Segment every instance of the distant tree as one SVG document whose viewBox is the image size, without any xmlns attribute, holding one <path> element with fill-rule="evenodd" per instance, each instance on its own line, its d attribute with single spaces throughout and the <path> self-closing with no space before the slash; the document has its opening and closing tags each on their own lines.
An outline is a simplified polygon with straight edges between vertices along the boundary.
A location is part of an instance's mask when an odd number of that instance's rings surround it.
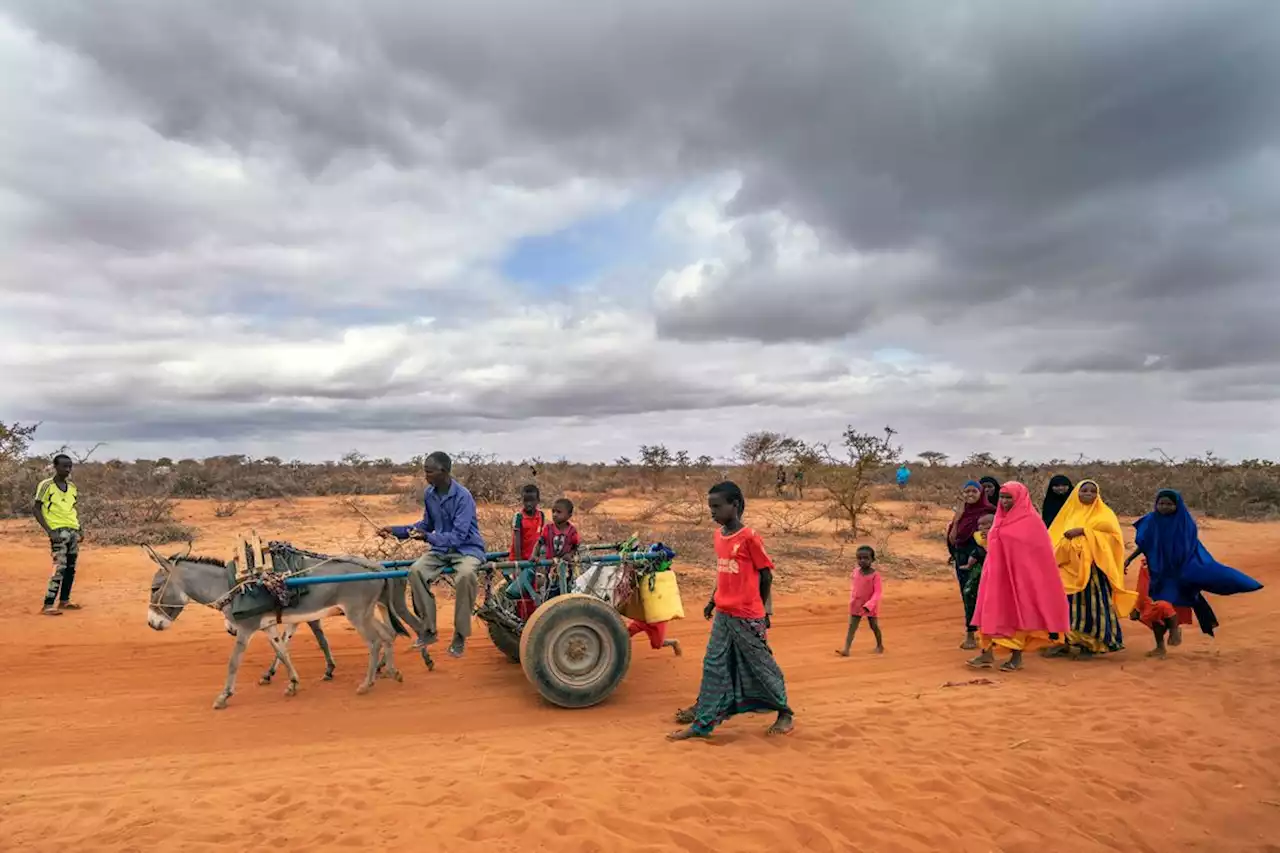
<svg viewBox="0 0 1280 853">
<path fill-rule="evenodd" d="M 9 462 L 21 462 L 26 459 L 29 448 L 39 424 L 22 424 L 17 422 L 9 423 L 0 422 L 0 461 Z"/>
<path fill-rule="evenodd" d="M 655 445 L 642 445 L 639 449 L 640 460 L 649 477 L 651 487 L 656 490 L 660 484 L 662 475 L 673 463 L 675 457 L 665 445 L 659 444 Z"/>
<path fill-rule="evenodd" d="M 895 463 L 901 458 L 901 447 L 893 443 L 897 432 L 887 425 L 881 433 L 862 433 L 849 426 L 844 432 L 839 450 L 827 452 L 829 467 L 825 472 L 824 481 L 828 491 L 828 499 L 832 507 L 848 520 L 850 534 L 857 535 L 859 531 L 858 522 L 869 508 L 875 475 L 882 469 Z"/>
<path fill-rule="evenodd" d="M 747 434 L 733 448 L 733 458 L 747 469 L 746 486 L 749 494 L 755 496 L 763 493 L 767 485 L 771 481 L 770 474 L 771 469 L 790 460 L 801 445 L 797 440 L 782 433 L 769 431 L 759 431 Z"/>
<path fill-rule="evenodd" d="M 976 468 L 993 469 L 999 467 L 999 463 L 992 454 L 985 452 L 976 452 L 967 457 L 964 464 L 969 467 Z"/>
<path fill-rule="evenodd" d="M 711 468 L 715 462 L 712 457 L 706 454 L 698 456 L 694 463 L 697 468 L 705 470 Z"/>
<path fill-rule="evenodd" d="M 25 508 L 29 510 L 31 497 L 27 494 L 23 468 L 28 456 L 29 449 L 39 424 L 28 424 L 0 422 L 0 516 L 19 512 Z"/>
<path fill-rule="evenodd" d="M 690 457 L 688 451 L 684 450 L 679 450 L 674 455 L 674 464 L 680 468 L 686 468 L 690 466 Z"/>
<path fill-rule="evenodd" d="M 368 463 L 368 457 L 364 454 L 357 450 L 350 450 L 342 456 L 340 461 L 342 465 L 349 467 L 365 467 Z"/>
<path fill-rule="evenodd" d="M 622 468 L 627 468 L 632 467 L 633 463 L 629 457 L 621 456 L 615 460 L 615 466 Z"/>
<path fill-rule="evenodd" d="M 825 461 L 823 452 L 819 447 L 802 442 L 796 441 L 791 451 L 789 461 L 796 468 L 802 470 L 810 470 L 820 467 Z"/>
<path fill-rule="evenodd" d="M 938 467 L 945 466 L 949 459 L 948 455 L 944 453 L 936 451 L 926 451 L 919 454 L 919 458 L 930 467 Z"/>
</svg>

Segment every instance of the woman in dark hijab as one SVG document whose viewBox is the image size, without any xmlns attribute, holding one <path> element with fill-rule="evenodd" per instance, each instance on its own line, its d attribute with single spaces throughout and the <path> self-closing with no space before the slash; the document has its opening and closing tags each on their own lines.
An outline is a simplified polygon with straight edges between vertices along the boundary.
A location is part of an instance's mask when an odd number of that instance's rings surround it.
<svg viewBox="0 0 1280 853">
<path fill-rule="evenodd" d="M 1064 475 L 1059 474 L 1053 476 L 1048 484 L 1042 506 L 1041 514 L 1044 525 L 1049 528 L 1073 491 L 1074 485 L 1070 478 Z"/>
<path fill-rule="evenodd" d="M 947 540 L 965 609 L 966 636 L 961 649 L 973 649 L 977 647 L 975 629 L 971 621 L 973 602 L 965 602 L 964 589 L 970 577 L 970 560 L 976 546 L 975 537 L 982 517 L 994 513 L 994 506 L 987 501 L 980 482 L 968 481 L 962 491 L 963 501 L 947 530 Z"/>
<path fill-rule="evenodd" d="M 1001 484 L 995 477 L 989 475 L 980 478 L 979 482 L 984 496 L 986 500 L 994 510 L 998 502 Z"/>
</svg>

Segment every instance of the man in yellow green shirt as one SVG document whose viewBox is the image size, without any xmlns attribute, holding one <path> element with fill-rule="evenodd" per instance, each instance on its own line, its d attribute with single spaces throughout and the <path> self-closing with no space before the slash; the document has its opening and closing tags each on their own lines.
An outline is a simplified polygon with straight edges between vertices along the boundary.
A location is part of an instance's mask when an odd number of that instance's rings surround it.
<svg viewBox="0 0 1280 853">
<path fill-rule="evenodd" d="M 32 513 L 50 539 L 54 571 L 48 585 L 41 613 L 48 615 L 60 615 L 65 610 L 77 610 L 81 607 L 70 600 L 81 537 L 81 532 L 76 505 L 78 492 L 74 483 L 69 480 L 73 465 L 71 458 L 65 454 L 58 454 L 53 461 L 55 476 L 41 481 L 37 488 Z"/>
</svg>

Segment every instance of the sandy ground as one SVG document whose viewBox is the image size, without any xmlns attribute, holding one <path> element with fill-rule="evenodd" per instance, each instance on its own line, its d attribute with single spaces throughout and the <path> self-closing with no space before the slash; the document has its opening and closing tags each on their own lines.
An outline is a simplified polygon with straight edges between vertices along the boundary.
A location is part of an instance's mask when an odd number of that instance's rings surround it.
<svg viewBox="0 0 1280 853">
<path fill-rule="evenodd" d="M 1193 632 L 1165 663 L 1143 659 L 1150 637 L 1135 630 L 1124 653 L 1086 664 L 1032 659 L 1021 674 L 978 673 L 963 666 L 957 591 L 942 581 L 894 580 L 887 585 L 883 616 L 888 654 L 870 655 L 870 636 L 859 637 L 850 660 L 833 655 L 845 628 L 846 581 L 828 565 L 778 600 L 772 641 L 787 678 L 799 728 L 790 738 L 765 738 L 766 717 L 734 719 L 709 743 L 665 743 L 672 711 L 695 696 L 707 626 L 700 618 L 676 623 L 686 657 L 653 652 L 638 638 L 630 676 L 607 704 L 574 713 L 549 707 L 480 633 L 461 662 L 440 655 L 434 674 L 405 654 L 405 683 L 380 682 L 368 696 L 355 696 L 366 652 L 341 619 L 327 626 L 338 662 L 336 681 L 323 684 L 321 655 L 305 630 L 293 645 L 305 680 L 297 698 L 285 699 L 282 684 L 255 686 L 270 654 L 261 638 L 251 646 L 231 708 L 213 712 L 231 643 L 213 612 L 191 608 L 168 633 L 148 630 L 143 609 L 152 568 L 137 549 L 84 548 L 76 593 L 88 609 L 56 620 L 34 615 L 48 571 L 46 550 L 28 521 L 0 526 L 4 581 L 0 590 L 0 850 L 272 850 L 627 851 L 1051 851 L 1280 851 L 1280 630 L 1274 617 L 1280 527 L 1214 523 L 1204 537 L 1218 556 L 1271 584 L 1257 594 L 1213 601 L 1223 624 L 1216 641 Z M 214 520 L 208 507 L 186 506 L 213 553 L 222 554 L 240 526 L 317 548 L 351 520 L 331 504 L 318 500 L 279 508 L 250 507 L 234 520 Z"/>
</svg>

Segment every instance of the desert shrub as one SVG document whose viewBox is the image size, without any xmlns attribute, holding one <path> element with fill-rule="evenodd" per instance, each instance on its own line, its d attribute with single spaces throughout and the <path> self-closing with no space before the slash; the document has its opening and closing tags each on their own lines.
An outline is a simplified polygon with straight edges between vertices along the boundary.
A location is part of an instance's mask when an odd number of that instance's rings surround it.
<svg viewBox="0 0 1280 853">
<path fill-rule="evenodd" d="M 187 541 L 195 538 L 196 530 L 174 518 L 174 500 L 166 494 L 137 497 L 118 497 L 87 491 L 81 495 L 79 511 L 82 526 L 94 542 L 111 545 L 124 545 L 157 544 Z"/>
</svg>

